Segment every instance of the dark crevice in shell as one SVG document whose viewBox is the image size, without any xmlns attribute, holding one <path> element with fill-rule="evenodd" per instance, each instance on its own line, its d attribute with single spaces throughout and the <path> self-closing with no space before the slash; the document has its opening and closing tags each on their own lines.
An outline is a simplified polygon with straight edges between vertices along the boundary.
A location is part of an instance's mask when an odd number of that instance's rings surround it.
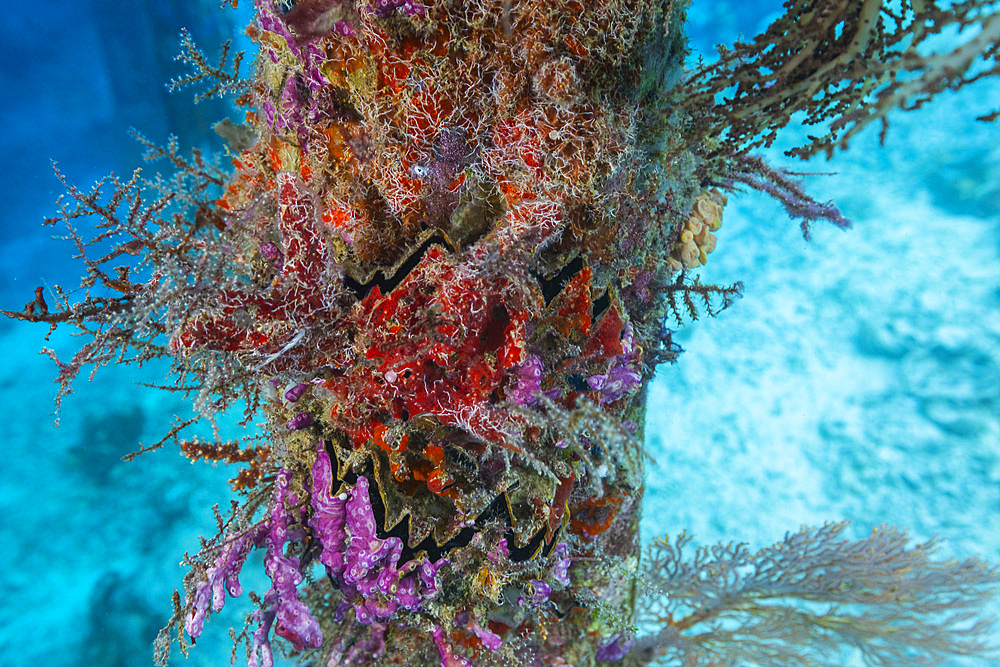
<svg viewBox="0 0 1000 667">
<path fill-rule="evenodd" d="M 375 482 L 368 485 L 369 498 L 376 522 L 376 537 L 383 540 L 393 536 L 404 544 L 398 567 L 422 554 L 433 562 L 444 557 L 453 550 L 469 545 L 475 535 L 492 523 L 504 523 L 507 527 L 504 536 L 507 542 L 511 562 L 524 562 L 541 555 L 546 556 L 552 551 L 560 533 L 559 528 L 554 531 L 550 540 L 544 540 L 547 529 L 544 525 L 522 546 L 518 546 L 512 526 L 514 521 L 506 492 L 498 494 L 476 518 L 474 524 L 461 530 L 444 544 L 439 545 L 430 534 L 413 547 L 409 545 L 410 515 L 405 516 L 391 528 L 384 529 L 386 508 L 380 493 L 372 459 L 366 461 L 362 474 L 349 470 L 341 471 L 334 444 L 328 440 L 325 445 L 335 469 L 335 479 L 354 485 L 359 477 L 363 475 Z"/>
<path fill-rule="evenodd" d="M 546 306 L 548 306 L 555 297 L 562 292 L 567 283 L 584 268 L 583 258 L 578 254 L 575 258 L 568 263 L 552 277 L 548 278 L 533 272 L 541 287 L 543 296 Z"/>
<path fill-rule="evenodd" d="M 389 294 L 393 290 L 414 270 L 431 246 L 437 245 L 450 252 L 454 252 L 454 247 L 444 234 L 436 232 L 423 241 L 419 247 L 391 271 L 391 275 L 387 277 L 385 272 L 381 270 L 376 270 L 362 281 L 346 274 L 343 279 L 346 287 L 360 300 L 364 299 L 374 287 L 378 287 L 383 295 Z"/>
</svg>

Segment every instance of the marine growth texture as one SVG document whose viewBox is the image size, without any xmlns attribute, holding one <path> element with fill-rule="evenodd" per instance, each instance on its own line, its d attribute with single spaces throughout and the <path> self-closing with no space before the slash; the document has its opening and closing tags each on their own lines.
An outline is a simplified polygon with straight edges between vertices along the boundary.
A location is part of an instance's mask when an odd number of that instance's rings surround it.
<svg viewBox="0 0 1000 667">
<path fill-rule="evenodd" d="M 347 664 L 379 656 L 386 664 L 479 664 L 494 652 L 526 664 L 589 664 L 631 628 L 643 468 L 637 436 L 654 350 L 660 360 L 674 353 L 663 329 L 662 287 L 671 273 L 702 263 L 713 248 L 724 198 L 714 192 L 691 214 L 696 191 L 682 167 L 664 170 L 650 157 L 666 140 L 657 123 L 657 93 L 678 68 L 668 1 L 521 2 L 515 16 L 509 2 L 300 2 L 284 13 L 266 0 L 259 0 L 253 36 L 260 49 L 252 93 L 259 105 L 227 133 L 254 137 L 235 159 L 216 212 L 252 279 L 218 291 L 211 308 L 185 317 L 169 346 L 180 357 L 210 350 L 230 352 L 260 373 L 277 442 L 270 453 L 278 471 L 271 514 L 262 525 L 226 536 L 217 557 L 205 556 L 203 578 L 187 593 L 185 631 L 197 638 L 208 609 L 221 608 L 249 549 L 266 549 L 266 569 L 274 584 L 255 620 L 250 665 L 270 665 L 272 635 Z"/>
</svg>

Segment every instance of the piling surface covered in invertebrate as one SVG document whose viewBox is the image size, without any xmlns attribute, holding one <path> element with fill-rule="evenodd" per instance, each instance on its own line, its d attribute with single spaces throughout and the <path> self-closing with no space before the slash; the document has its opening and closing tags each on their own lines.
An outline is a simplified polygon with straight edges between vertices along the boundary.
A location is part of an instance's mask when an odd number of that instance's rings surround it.
<svg viewBox="0 0 1000 667">
<path fill-rule="evenodd" d="M 301 2 L 286 11 L 260 0 L 252 36 L 260 47 L 254 79 L 242 95 L 251 105 L 243 122 L 224 126 L 230 141 L 235 170 L 210 212 L 233 250 L 230 267 L 202 308 L 178 313 L 169 348 L 181 360 L 218 353 L 252 370 L 274 433 L 257 472 L 276 468 L 268 517 L 243 512 L 200 554 L 181 610 L 187 635 L 197 637 L 208 609 L 224 604 L 223 583 L 234 580 L 249 549 L 265 549 L 273 586 L 254 622 L 250 662 L 268 664 L 273 635 L 284 637 L 296 649 L 343 656 L 372 651 L 386 664 L 487 663 L 491 657 L 528 663 L 584 665 L 631 628 L 643 473 L 641 435 L 643 388 L 655 364 L 676 354 L 662 325 L 672 252 L 692 269 L 712 248 L 724 197 L 700 198 L 690 165 L 656 160 L 671 139 L 662 120 L 662 83 L 678 74 L 682 54 L 669 1 L 597 2 L 503 2 L 379 3 Z M 246 474 L 240 486 L 260 483 Z"/>
</svg>

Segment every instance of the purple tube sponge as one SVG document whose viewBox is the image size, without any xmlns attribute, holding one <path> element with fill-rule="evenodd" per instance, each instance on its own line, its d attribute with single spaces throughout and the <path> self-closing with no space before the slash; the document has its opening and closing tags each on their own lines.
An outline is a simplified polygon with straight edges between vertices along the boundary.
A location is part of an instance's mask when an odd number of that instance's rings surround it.
<svg viewBox="0 0 1000 667">
<path fill-rule="evenodd" d="M 250 655 L 248 661 L 248 667 L 273 667 L 274 663 L 269 635 L 276 613 L 271 609 L 259 609 L 253 613 L 253 622 L 258 626 L 253 636 Z"/>
<path fill-rule="evenodd" d="M 206 570 L 206 579 L 197 585 L 193 599 L 193 603 L 185 623 L 185 629 L 190 637 L 195 638 L 201 635 L 204 621 L 207 615 L 210 602 L 212 611 L 220 611 L 224 605 L 226 591 L 232 597 L 238 597 L 243 592 L 238 576 L 250 550 L 266 531 L 266 526 L 260 526 L 256 529 L 240 533 L 224 544 L 215 563 Z"/>
<path fill-rule="evenodd" d="M 486 628 L 482 628 L 474 619 L 470 623 L 470 628 L 476 635 L 484 646 L 491 651 L 497 651 L 500 647 L 502 643 L 502 638 L 497 634 Z"/>
<path fill-rule="evenodd" d="M 437 573 L 440 568 L 449 562 L 447 559 L 441 558 L 437 562 L 432 563 L 426 559 L 422 560 L 417 572 L 421 585 L 422 595 L 426 598 L 430 598 L 436 596 L 440 589 L 437 584 Z"/>
<path fill-rule="evenodd" d="M 332 496 L 333 471 L 331 461 L 321 441 L 319 447 L 317 457 L 312 469 L 313 481 L 311 496 L 313 515 L 309 522 L 315 538 L 322 547 L 320 560 L 333 577 L 340 577 L 344 570 L 344 555 L 343 551 L 347 536 L 345 521 L 346 517 L 345 505 L 347 494 Z"/>
<path fill-rule="evenodd" d="M 302 651 L 305 647 L 316 648 L 322 646 L 323 640 L 323 635 L 318 623 L 304 603 L 296 598 L 283 600 L 277 609 L 275 626 L 275 633 L 290 641 L 293 645 L 296 651 Z"/>
<path fill-rule="evenodd" d="M 376 523 L 369 496 L 369 481 L 361 475 L 350 493 L 332 496 L 332 464 L 321 444 L 313 470 L 312 508 L 313 515 L 309 522 L 315 537 L 322 547 L 320 560 L 346 597 L 339 610 L 340 615 L 353 606 L 358 623 L 368 625 L 387 620 L 400 609 L 417 610 L 425 600 L 438 594 L 437 571 L 448 562 L 445 558 L 432 563 L 425 558 L 398 565 L 403 549 L 403 542 L 397 537 L 379 538 L 376 533 Z"/>
<path fill-rule="evenodd" d="M 441 659 L 441 667 L 472 667 L 470 663 L 460 656 L 456 655 L 450 643 L 445 639 L 444 632 L 440 626 L 435 626 L 431 634 L 436 647 L 438 648 Z"/>
<path fill-rule="evenodd" d="M 322 645 L 323 636 L 318 624 L 304 604 L 297 597 L 297 586 L 303 579 L 299 558 L 284 555 L 284 547 L 287 542 L 303 537 L 298 531 L 288 531 L 290 514 L 286 507 L 298 504 L 296 499 L 289 489 L 291 473 L 283 467 L 278 473 L 275 483 L 275 497 L 266 534 L 262 540 L 267 549 L 265 560 L 265 571 L 272 581 L 272 586 L 264 595 L 265 608 L 255 613 L 255 618 L 260 624 L 253 638 L 250 667 L 258 667 L 257 657 L 259 652 L 262 667 L 273 665 L 273 658 L 268 637 L 272 624 L 276 634 L 290 641 L 297 651 L 306 647 L 317 648 Z"/>
<path fill-rule="evenodd" d="M 385 637 L 388 625 L 380 623 L 369 625 L 370 635 L 354 644 L 348 650 L 343 665 L 358 665 L 369 664 L 382 656 L 386 647 Z"/>
<path fill-rule="evenodd" d="M 376 524 L 368 492 L 370 483 L 363 475 L 358 480 L 346 503 L 346 526 L 349 537 L 344 555 L 344 568 L 340 581 L 342 590 L 348 598 L 353 600 L 357 620 L 365 625 L 389 619 L 400 607 L 412 611 L 419 608 L 423 600 L 434 597 L 438 592 L 436 573 L 448 560 L 442 559 L 433 564 L 425 559 L 409 561 L 398 567 L 403 547 L 402 541 L 394 537 L 379 539 L 376 534 Z M 363 602 L 357 602 L 358 595 Z"/>
</svg>

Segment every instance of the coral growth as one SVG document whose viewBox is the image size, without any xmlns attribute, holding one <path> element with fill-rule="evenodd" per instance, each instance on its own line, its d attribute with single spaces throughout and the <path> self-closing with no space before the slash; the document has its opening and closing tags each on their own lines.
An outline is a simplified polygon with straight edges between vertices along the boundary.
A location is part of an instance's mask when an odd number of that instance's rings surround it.
<svg viewBox="0 0 1000 667">
<path fill-rule="evenodd" d="M 212 206 L 234 253 L 222 259 L 242 280 L 219 280 L 205 306 L 173 314 L 169 352 L 187 365 L 209 353 L 253 371 L 262 408 L 278 426 L 270 452 L 278 471 L 265 535 L 248 538 L 239 521 L 219 537 L 220 556 L 204 555 L 203 576 L 188 595 L 188 634 L 201 627 L 207 590 L 218 590 L 236 546 L 263 549 L 274 585 L 253 620 L 252 659 L 267 662 L 272 633 L 290 640 L 295 650 L 315 650 L 318 635 L 299 605 L 328 609 L 336 624 L 323 628 L 323 649 L 343 654 L 372 639 L 371 626 L 408 627 L 433 640 L 420 650 L 409 633 L 378 634 L 379 652 L 388 664 L 422 650 L 454 661 L 483 659 L 481 652 L 512 657 L 560 655 L 580 665 L 629 624 L 632 589 L 586 563 L 615 554 L 634 568 L 638 558 L 635 526 L 642 485 L 641 453 L 627 425 L 641 423 L 642 386 L 650 371 L 664 301 L 630 292 L 632 255 L 641 252 L 650 268 L 646 281 L 665 281 L 662 265 L 679 207 L 690 207 L 649 164 L 637 132 L 653 115 L 637 111 L 645 77 L 658 75 L 640 57 L 649 44 L 666 40 L 669 3 L 646 1 L 635 7 L 611 1 L 586 10 L 577 22 L 564 22 L 565 8 L 543 4 L 475 9 L 454 4 L 381 3 L 353 8 L 346 3 L 300 3 L 288 12 L 258 1 L 258 73 L 246 87 L 258 104 L 241 125 L 230 121 L 219 128 L 223 136 L 241 138 L 232 148 L 234 172 Z M 575 603 L 569 572 L 576 570 L 604 611 L 596 626 Z M 299 591 L 308 561 L 319 560 L 327 574 Z M 631 256 L 619 249 L 615 228 L 629 223 Z M 185 38 L 186 59 L 207 71 L 190 40 Z M 305 508 L 301 517 L 288 514 L 294 496 Z M 205 458 L 243 460 L 228 450 Z M 576 628 L 587 626 L 590 639 L 580 642 Z"/>
</svg>

